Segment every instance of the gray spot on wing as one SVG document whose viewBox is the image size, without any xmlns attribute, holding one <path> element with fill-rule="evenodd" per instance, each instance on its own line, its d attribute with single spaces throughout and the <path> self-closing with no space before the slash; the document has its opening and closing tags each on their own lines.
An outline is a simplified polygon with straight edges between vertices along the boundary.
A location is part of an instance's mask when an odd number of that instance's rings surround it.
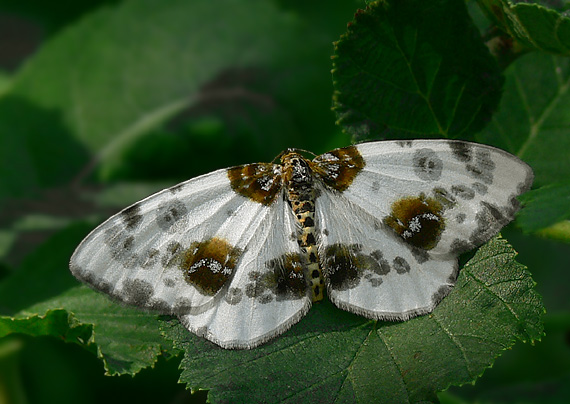
<svg viewBox="0 0 570 404">
<path fill-rule="evenodd" d="M 274 298 L 274 296 L 270 294 L 264 294 L 258 297 L 258 302 L 260 302 L 262 304 L 266 304 L 272 302 Z"/>
<path fill-rule="evenodd" d="M 483 208 L 477 218 L 480 227 L 502 227 L 510 221 L 510 218 L 505 217 L 501 210 L 497 206 L 493 204 L 488 202 L 482 201 L 481 205 Z"/>
<path fill-rule="evenodd" d="M 429 259 L 429 254 L 426 250 L 416 247 L 413 246 L 407 243 L 404 245 L 408 246 L 412 254 L 418 263 L 421 264 L 427 262 Z"/>
<path fill-rule="evenodd" d="M 182 229 L 187 219 L 187 214 L 188 212 L 186 206 L 182 202 L 177 199 L 173 199 L 162 204 L 157 208 L 156 218 L 157 224 L 162 231 L 169 232 L 175 232 Z"/>
<path fill-rule="evenodd" d="M 258 271 L 253 271 L 248 274 L 250 282 L 245 285 L 245 295 L 250 298 L 256 299 L 258 303 L 265 304 L 270 303 L 273 299 L 274 289 L 276 282 L 271 273 L 262 273 Z"/>
<path fill-rule="evenodd" d="M 249 282 L 246 284 L 245 291 L 246 296 L 257 299 L 257 301 L 263 304 L 268 303 L 274 300 L 280 301 L 301 299 L 307 296 L 308 288 L 301 259 L 298 254 L 293 253 L 289 253 L 265 262 L 265 265 L 268 270 L 263 272 L 257 271 L 253 271 L 248 274 Z M 236 288 L 235 293 L 239 293 L 239 299 L 241 300 L 242 291 Z"/>
<path fill-rule="evenodd" d="M 174 265 L 178 261 L 176 261 L 183 249 L 181 244 L 175 241 L 170 241 L 167 245 L 163 255 L 161 259 L 161 263 L 164 268 L 170 267 Z"/>
<path fill-rule="evenodd" d="M 152 268 L 158 261 L 159 256 L 159 252 L 158 250 L 154 248 L 150 248 L 144 253 L 140 255 L 139 260 L 139 264 L 140 268 L 145 269 Z"/>
<path fill-rule="evenodd" d="M 440 179 L 443 167 L 443 162 L 432 149 L 424 148 L 416 151 L 413 158 L 414 173 L 421 179 L 427 181 L 436 181 Z"/>
<path fill-rule="evenodd" d="M 442 285 L 432 296 L 432 302 L 434 306 L 439 304 L 451 291 L 453 287 L 454 286 L 448 285 Z"/>
<path fill-rule="evenodd" d="M 121 218 L 127 230 L 132 231 L 138 227 L 142 221 L 142 217 L 140 207 L 138 204 L 136 204 L 124 210 L 120 213 Z"/>
<path fill-rule="evenodd" d="M 174 279 L 170 278 L 164 278 L 163 281 L 164 285 L 169 288 L 172 288 L 176 286 L 176 283 Z"/>
<path fill-rule="evenodd" d="M 380 189 L 380 185 L 377 181 L 373 181 L 371 186 L 371 190 L 373 193 L 377 193 Z"/>
<path fill-rule="evenodd" d="M 132 268 L 137 264 L 138 260 L 136 256 L 133 252 L 135 247 L 135 238 L 128 232 L 118 226 L 105 230 L 104 242 L 108 247 L 110 252 L 111 258 L 121 263 L 125 268 Z"/>
<path fill-rule="evenodd" d="M 235 305 L 241 302 L 243 296 L 243 292 L 242 289 L 233 287 L 229 288 L 227 293 L 224 298 L 227 303 L 231 305 Z"/>
<path fill-rule="evenodd" d="M 480 149 L 476 151 L 474 160 L 470 163 L 466 165 L 467 173 L 472 177 L 488 185 L 492 184 L 494 176 L 493 172 L 495 168 L 495 163 L 492 161 L 490 152 L 486 149 L 481 150 Z"/>
<path fill-rule="evenodd" d="M 505 210 L 506 216 L 509 218 L 514 218 L 514 216 L 521 206 L 521 204 L 517 197 L 530 189 L 534 176 L 531 170 L 528 170 L 525 180 L 519 183 L 517 186 L 516 192 L 510 195 L 508 200 L 511 206 L 506 207 Z"/>
<path fill-rule="evenodd" d="M 117 296 L 127 303 L 135 305 L 140 307 L 144 307 L 148 306 L 151 298 L 154 293 L 154 288 L 150 283 L 140 279 L 126 279 L 123 283 L 121 295 Z"/>
<path fill-rule="evenodd" d="M 186 183 L 184 182 L 183 182 L 169 188 L 169 191 L 173 194 L 179 193 L 185 187 Z"/>
<path fill-rule="evenodd" d="M 451 192 L 459 198 L 466 200 L 470 200 L 474 198 L 475 196 L 475 192 L 470 188 L 466 186 L 462 185 L 453 185 L 451 188 Z"/>
<path fill-rule="evenodd" d="M 450 208 L 454 206 L 456 203 L 456 198 L 449 192 L 446 189 L 442 187 L 437 187 L 433 189 L 433 192 L 434 198 L 446 208 Z"/>
<path fill-rule="evenodd" d="M 172 307 L 165 301 L 161 299 L 152 298 L 149 302 L 148 307 L 149 307 L 153 310 L 157 311 L 164 314 L 171 314 L 172 312 Z"/>
<path fill-rule="evenodd" d="M 398 256 L 394 258 L 393 262 L 393 266 L 395 270 L 398 274 L 402 274 L 410 272 L 410 268 L 411 270 L 409 263 L 402 257 Z"/>
<path fill-rule="evenodd" d="M 509 197 L 509 202 L 510 206 L 506 208 L 506 212 L 507 216 L 512 217 L 520 210 L 520 205 L 521 205 L 518 199 L 517 198 L 517 194 L 514 194 Z"/>
<path fill-rule="evenodd" d="M 376 287 L 382 284 L 383 281 L 381 277 L 388 274 L 391 270 L 389 262 L 384 258 L 383 254 L 380 250 L 376 250 L 369 254 L 362 253 L 363 246 L 359 244 L 346 245 L 338 243 L 327 247 L 325 251 L 325 255 L 322 262 L 324 275 L 328 286 L 334 290 L 347 290 L 357 287 L 360 283 L 361 277 L 370 282 L 371 286 Z"/>
<path fill-rule="evenodd" d="M 469 143 L 461 141 L 450 141 L 449 143 L 453 156 L 459 161 L 463 162 L 467 162 L 471 161 L 472 155 L 472 145 Z"/>
<path fill-rule="evenodd" d="M 178 297 L 175 302 L 173 308 L 173 312 L 180 313 L 187 313 L 191 311 L 192 309 L 192 305 L 189 299 L 185 297 Z"/>
<path fill-rule="evenodd" d="M 482 181 L 487 184 L 492 184 L 493 180 L 493 176 L 491 173 L 480 170 L 478 167 L 472 165 L 468 165 L 467 168 L 468 171 L 471 176 L 472 177 Z"/>
<path fill-rule="evenodd" d="M 87 273 L 82 267 L 75 263 L 73 259 L 72 260 L 70 263 L 70 269 L 73 275 L 79 279 L 82 280 Z"/>
<path fill-rule="evenodd" d="M 450 245 L 450 252 L 456 255 L 458 255 L 462 253 L 470 250 L 474 248 L 475 246 L 469 242 L 465 240 L 458 239 L 454 239 Z"/>
<path fill-rule="evenodd" d="M 526 175 L 525 180 L 518 184 L 517 189 L 517 194 L 521 194 L 527 191 L 531 188 L 534 179 L 534 175 L 530 167 L 527 171 Z"/>
<path fill-rule="evenodd" d="M 376 287 L 380 286 L 383 282 L 382 278 L 378 277 L 374 277 L 372 273 L 368 273 L 363 277 L 369 282 L 372 287 Z"/>
<path fill-rule="evenodd" d="M 488 191 L 488 187 L 485 185 L 479 182 L 475 182 L 470 186 L 480 195 L 486 195 Z"/>
<path fill-rule="evenodd" d="M 371 260 L 367 261 L 369 266 L 368 269 L 375 273 L 379 275 L 385 275 L 389 273 L 391 269 L 389 264 L 387 260 L 383 256 L 382 251 L 376 250 L 370 254 Z"/>
<path fill-rule="evenodd" d="M 509 215 L 509 210 L 507 209 L 502 210 L 495 205 L 488 202 L 482 201 L 480 205 L 480 208 L 475 218 L 477 226 L 471 234 L 468 240 L 455 239 L 450 246 L 450 251 L 456 254 L 459 254 L 470 250 L 484 243 L 496 234 L 501 228 L 512 220 L 512 216 Z"/>
<path fill-rule="evenodd" d="M 384 281 L 380 278 L 373 278 L 369 279 L 369 283 L 370 282 L 372 287 L 376 287 L 380 286 L 383 282 Z"/>
<path fill-rule="evenodd" d="M 94 288 L 104 293 L 111 295 L 114 288 L 110 283 L 98 277 L 92 272 L 86 271 L 76 265 L 72 264 L 71 270 L 74 275 L 80 280 L 88 284 Z"/>
<path fill-rule="evenodd" d="M 103 280 L 99 280 L 96 285 L 94 285 L 97 289 L 104 293 L 111 295 L 111 294 L 114 289 L 114 285 L 113 285 L 107 281 Z"/>
<path fill-rule="evenodd" d="M 413 143 L 413 141 L 411 140 L 399 140 L 395 142 L 401 147 L 404 148 L 408 148 L 412 147 Z"/>
</svg>

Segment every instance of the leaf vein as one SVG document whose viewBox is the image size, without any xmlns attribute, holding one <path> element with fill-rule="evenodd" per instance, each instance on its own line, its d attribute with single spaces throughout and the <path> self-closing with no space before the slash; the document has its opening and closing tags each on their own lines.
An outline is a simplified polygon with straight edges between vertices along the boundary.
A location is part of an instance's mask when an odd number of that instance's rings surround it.
<svg viewBox="0 0 570 404">
<path fill-rule="evenodd" d="M 556 93 L 552 98 L 545 106 L 540 115 L 533 121 L 529 118 L 530 128 L 528 139 L 523 144 L 517 154 L 518 157 L 521 158 L 539 134 L 542 126 L 546 120 L 550 115 L 560 100 L 567 92 L 570 86 L 570 76 L 566 81 L 560 84 Z M 516 73 L 515 76 L 515 83 L 520 93 L 523 92 L 519 77 Z M 554 70 L 556 75 L 557 64 L 555 57 L 552 56 Z M 524 101 L 525 107 L 529 113 L 529 117 L 531 117 L 530 109 L 529 108 L 525 97 Z"/>
<path fill-rule="evenodd" d="M 432 313 L 432 317 L 441 330 L 447 335 L 452 343 L 456 345 L 460 352 L 466 364 L 467 371 L 470 378 L 474 378 L 476 376 L 473 372 L 470 366 L 470 360 L 468 359 L 466 351 L 460 341 L 456 339 L 454 335 L 444 326 L 435 313 Z"/>
<path fill-rule="evenodd" d="M 468 276 L 469 276 L 482 286 L 482 290 L 483 289 L 487 291 L 504 305 L 517 321 L 521 321 L 520 320 L 519 316 L 506 300 L 501 296 L 493 291 L 485 282 L 478 278 L 470 271 L 465 271 Z"/>
<path fill-rule="evenodd" d="M 410 402 L 410 393 L 407 387 L 406 383 L 404 383 L 404 374 L 402 370 L 398 364 L 390 346 L 388 344 L 384 338 L 382 333 L 380 329 L 378 329 L 377 334 L 385 346 L 392 360 L 395 367 L 398 371 L 400 375 L 400 380 L 402 381 L 402 385 L 406 394 L 407 398 L 406 402 Z"/>
<path fill-rule="evenodd" d="M 393 24 L 389 24 L 390 27 L 394 36 L 394 42 L 400 52 L 402 57 L 406 63 L 410 75 L 416 88 L 417 94 L 421 96 L 428 107 L 433 118 L 441 134 L 446 134 L 437 117 L 428 96 L 422 92 L 418 82 L 414 73 L 412 67 L 411 61 L 407 58 L 405 53 L 395 33 Z M 417 29 L 415 34 L 417 38 Z M 414 47 L 415 50 L 415 44 Z"/>
</svg>

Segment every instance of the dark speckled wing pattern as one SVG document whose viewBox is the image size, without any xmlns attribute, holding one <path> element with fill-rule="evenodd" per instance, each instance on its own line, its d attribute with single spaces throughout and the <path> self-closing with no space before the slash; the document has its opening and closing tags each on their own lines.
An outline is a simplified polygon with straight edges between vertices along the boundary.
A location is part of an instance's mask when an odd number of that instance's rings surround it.
<svg viewBox="0 0 570 404">
<path fill-rule="evenodd" d="M 249 164 L 216 171 L 187 181 L 153 195 L 127 208 L 105 221 L 85 238 L 71 258 L 70 270 L 81 281 L 121 302 L 164 313 L 177 315 L 188 330 L 225 348 L 253 348 L 284 332 L 305 315 L 313 302 L 322 299 L 324 287 L 332 302 L 340 308 L 374 319 L 403 320 L 430 312 L 451 290 L 458 274 L 457 257 L 461 253 L 481 245 L 512 220 L 519 207 L 516 197 L 530 188 L 533 177 L 531 169 L 516 157 L 495 148 L 462 141 L 440 140 L 407 140 L 364 143 L 331 151 L 309 161 L 298 150 L 290 149 L 280 155 L 281 164 L 261 163 Z"/>
<path fill-rule="evenodd" d="M 531 168 L 514 156 L 496 148 L 462 141 L 440 140 L 408 140 L 364 143 L 354 146 L 365 163 L 346 189 L 340 192 L 323 185 L 316 206 L 320 256 L 329 298 L 340 308 L 374 319 L 401 320 L 430 312 L 451 290 L 458 274 L 457 258 L 460 253 L 475 248 L 488 240 L 513 219 L 519 205 L 516 197 L 530 188 L 533 177 Z"/>
</svg>

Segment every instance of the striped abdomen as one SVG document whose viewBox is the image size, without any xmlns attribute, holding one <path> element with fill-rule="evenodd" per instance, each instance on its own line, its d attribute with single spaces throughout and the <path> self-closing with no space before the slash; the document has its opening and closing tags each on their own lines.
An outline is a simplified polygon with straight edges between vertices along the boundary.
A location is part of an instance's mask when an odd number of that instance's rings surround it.
<svg viewBox="0 0 570 404">
<path fill-rule="evenodd" d="M 314 188 L 314 178 L 308 161 L 294 151 L 289 151 L 280 158 L 283 164 L 283 180 L 289 203 L 300 226 L 300 231 L 298 235 L 298 242 L 304 256 L 306 264 L 306 276 L 309 281 L 312 292 L 312 301 L 318 301 L 323 299 L 323 295 L 324 283 L 322 273 L 319 263 L 318 253 L 316 243 L 315 216 L 315 204 L 316 194 Z"/>
</svg>

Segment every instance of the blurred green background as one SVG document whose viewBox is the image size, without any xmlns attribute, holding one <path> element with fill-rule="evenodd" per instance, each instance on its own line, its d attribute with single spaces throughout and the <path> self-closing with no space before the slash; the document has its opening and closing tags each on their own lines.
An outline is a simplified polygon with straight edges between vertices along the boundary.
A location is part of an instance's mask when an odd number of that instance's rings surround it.
<svg viewBox="0 0 570 404">
<path fill-rule="evenodd" d="M 78 282 L 67 272 L 67 261 L 77 243 L 95 224 L 123 207 L 159 189 L 218 168 L 257 161 L 270 161 L 286 147 L 297 147 L 319 153 L 350 144 L 352 138 L 335 125 L 337 117 L 331 109 L 333 89 L 331 77 L 333 42 L 339 39 L 363 1 L 249 1 L 239 7 L 217 8 L 203 1 L 172 1 L 168 7 L 156 7 L 152 1 L 142 1 L 135 7 L 127 1 L 55 2 L 0 0 L 0 284 L 21 286 L 9 302 L 0 295 L 0 314 L 10 314 L 76 286 Z M 519 253 L 518 261 L 530 268 L 548 312 L 544 318 L 546 334 L 535 346 L 519 343 L 502 355 L 474 386 L 453 387 L 439 396 L 443 403 L 570 403 L 570 244 L 534 234 L 524 234 L 512 224 L 502 232 Z M 32 337 L 16 334 L 0 339 L 0 404 L 5 399 L 15 403 L 84 403 L 137 401 L 170 403 L 205 402 L 205 391 L 193 395 L 177 382 L 180 358 L 159 359 L 154 369 L 145 369 L 135 376 L 105 376 L 102 362 L 92 352 L 52 337 Z M 48 284 L 38 283 L 33 270 L 39 271 L 42 281 L 50 271 L 66 271 Z M 482 13 L 469 3 L 474 20 L 483 21 Z M 568 178 L 563 170 L 560 179 Z"/>
</svg>

